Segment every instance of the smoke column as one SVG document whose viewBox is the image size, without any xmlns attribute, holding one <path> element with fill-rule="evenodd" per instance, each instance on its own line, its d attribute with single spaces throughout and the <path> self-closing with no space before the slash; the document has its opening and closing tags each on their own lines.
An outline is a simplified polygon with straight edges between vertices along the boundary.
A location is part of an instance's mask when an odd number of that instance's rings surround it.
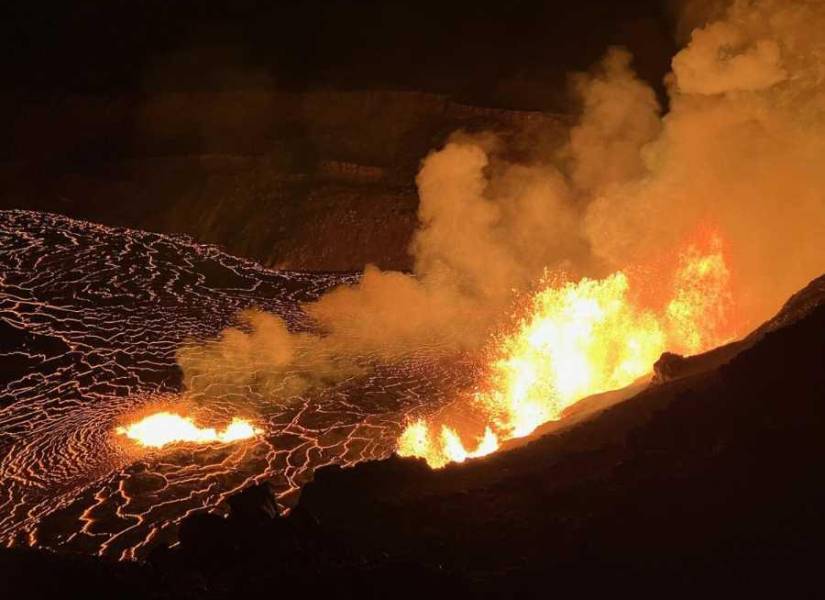
<svg viewBox="0 0 825 600">
<path fill-rule="evenodd" d="M 629 53 L 612 48 L 592 72 L 572 78 L 583 111 L 567 137 L 554 145 L 561 149 L 523 161 L 508 160 L 507 143 L 493 135 L 471 136 L 460 133 L 424 159 L 417 179 L 420 223 L 410 250 L 415 259 L 413 274 L 382 271 L 368 265 L 358 285 L 339 288 L 303 308 L 316 325 L 314 332 L 292 333 L 276 315 L 245 313 L 242 327 L 226 330 L 218 339 L 178 353 L 187 387 L 197 390 L 212 386 L 259 386 L 276 398 L 366 371 L 374 359 L 390 363 L 416 351 L 435 355 L 478 350 L 508 317 L 519 294 L 529 293 L 546 272 L 564 271 L 571 277 L 597 277 L 667 252 L 698 227 L 709 224 L 722 233 L 731 256 L 734 290 L 740 321 L 749 327 L 770 316 L 791 293 L 825 270 L 825 82 L 825 1 L 759 0 L 728 3 L 690 2 L 683 23 L 697 25 L 673 60 L 668 78 L 669 110 L 664 116 L 652 89 L 633 74 Z"/>
</svg>

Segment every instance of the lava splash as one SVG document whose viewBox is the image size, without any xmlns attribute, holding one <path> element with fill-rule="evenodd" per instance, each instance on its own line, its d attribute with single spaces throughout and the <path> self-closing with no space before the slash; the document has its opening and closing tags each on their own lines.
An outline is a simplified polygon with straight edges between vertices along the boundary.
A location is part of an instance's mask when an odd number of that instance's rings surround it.
<svg viewBox="0 0 825 600">
<path fill-rule="evenodd" d="M 231 443 L 252 438 L 262 433 L 262 430 L 256 427 L 248 420 L 236 417 L 222 430 L 218 430 L 212 427 L 198 427 L 191 417 L 184 417 L 173 412 L 162 411 L 148 416 L 127 426 L 117 427 L 116 433 L 127 437 L 142 446 L 153 448 L 160 448 L 170 444 L 186 442 L 193 443 Z"/>
<path fill-rule="evenodd" d="M 560 419 L 566 409 L 587 396 L 625 387 L 651 372 L 654 363 L 665 350 L 694 354 L 734 339 L 729 271 L 720 239 L 714 237 L 703 248 L 693 243 L 680 253 L 663 286 L 660 274 L 632 277 L 621 270 L 601 279 L 584 278 L 576 282 L 557 279 L 549 281 L 532 297 L 525 315 L 510 334 L 497 338 L 484 382 L 461 409 L 462 417 L 470 416 L 483 423 L 483 431 L 468 450 L 462 437 L 469 438 L 463 423 L 412 421 L 398 438 L 397 454 L 424 458 L 431 467 L 440 468 L 449 463 L 486 455 L 498 450 L 501 441 L 527 436 L 543 423 Z M 659 302 L 644 301 L 644 293 L 632 286 L 633 282 L 659 297 Z"/>
</svg>

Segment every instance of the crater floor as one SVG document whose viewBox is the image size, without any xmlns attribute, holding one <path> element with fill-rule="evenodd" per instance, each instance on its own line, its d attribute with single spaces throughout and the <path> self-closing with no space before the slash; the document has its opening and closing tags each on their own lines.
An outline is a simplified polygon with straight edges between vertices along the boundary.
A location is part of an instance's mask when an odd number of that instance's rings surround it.
<svg viewBox="0 0 825 600">
<path fill-rule="evenodd" d="M 158 541 L 174 542 L 177 522 L 190 513 L 207 509 L 221 510 L 222 499 L 254 481 L 271 480 L 281 502 L 288 506 L 316 467 L 331 464 L 351 465 L 364 460 L 387 457 L 409 414 L 438 405 L 468 383 L 469 369 L 457 368 L 457 363 L 413 355 L 394 365 L 376 364 L 370 374 L 346 380 L 319 391 L 290 396 L 250 391 L 243 397 L 196 399 L 184 391 L 174 354 L 179 347 L 216 336 L 243 309 L 256 307 L 279 314 L 294 328 L 307 327 L 299 306 L 334 286 L 357 281 L 357 275 L 273 271 L 186 238 L 103 226 L 50 214 L 25 211 L 0 211 L 0 542 L 8 546 L 27 545 L 128 559 L 141 557 Z M 194 401 L 200 418 L 226 421 L 242 406 L 266 432 L 253 441 L 227 445 L 178 445 L 158 450 L 141 450 L 112 433 L 118 421 L 154 405 L 172 406 L 186 397 Z"/>
</svg>

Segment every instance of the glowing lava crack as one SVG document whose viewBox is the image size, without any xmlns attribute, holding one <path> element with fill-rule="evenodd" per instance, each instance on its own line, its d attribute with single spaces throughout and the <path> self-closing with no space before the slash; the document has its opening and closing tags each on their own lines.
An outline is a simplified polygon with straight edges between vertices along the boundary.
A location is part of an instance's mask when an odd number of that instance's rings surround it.
<svg viewBox="0 0 825 600">
<path fill-rule="evenodd" d="M 467 385 L 467 371 L 419 356 L 310 394 L 250 390 L 241 398 L 219 387 L 182 396 L 176 356 L 180 349 L 214 337 L 250 306 L 279 315 L 294 329 L 302 328 L 301 303 L 314 300 L 332 287 L 357 281 L 353 274 L 315 274 L 273 271 L 189 239 L 107 227 L 48 214 L 23 211 L 0 211 L 0 397 L 0 545 L 24 545 L 128 559 L 144 557 L 153 544 L 174 542 L 180 518 L 203 509 L 220 510 L 228 496 L 258 480 L 269 480 L 282 506 L 288 506 L 317 466 L 386 458 L 394 451 L 394 442 L 410 414 L 454 396 Z M 131 423 L 156 409 L 197 417 L 190 423 L 175 421 L 173 431 L 151 431 L 160 422 Z M 134 452 L 185 438 L 180 453 Z M 238 413 L 255 415 L 254 424 L 231 420 Z M 119 436 L 112 424 L 125 427 Z"/>
</svg>

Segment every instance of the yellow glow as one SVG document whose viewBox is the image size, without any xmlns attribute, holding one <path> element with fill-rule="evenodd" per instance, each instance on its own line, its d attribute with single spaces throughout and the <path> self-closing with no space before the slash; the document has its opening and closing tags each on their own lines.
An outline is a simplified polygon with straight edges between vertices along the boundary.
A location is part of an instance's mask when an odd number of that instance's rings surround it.
<svg viewBox="0 0 825 600">
<path fill-rule="evenodd" d="M 694 354 L 729 340 L 724 334 L 729 316 L 729 272 L 717 242 L 710 253 L 702 254 L 693 246 L 681 255 L 672 277 L 668 300 L 660 310 L 642 308 L 632 300 L 629 277 L 620 271 L 600 280 L 586 279 L 547 286 L 534 295 L 527 315 L 518 324 L 513 333 L 500 341 L 488 370 L 487 383 L 472 397 L 472 408 L 481 412 L 487 420 L 485 435 L 473 451 L 466 449 L 458 432 L 446 424 L 429 424 L 422 420 L 410 424 L 398 439 L 398 455 L 422 457 L 434 468 L 495 452 L 503 440 L 527 436 L 543 423 L 560 418 L 564 410 L 584 397 L 626 386 L 650 372 L 654 363 L 666 349 Z M 431 427 L 440 428 L 440 436 L 431 435 Z"/>
<path fill-rule="evenodd" d="M 143 446 L 157 448 L 173 443 L 187 442 L 194 443 L 230 443 L 253 437 L 263 432 L 249 421 L 235 417 L 225 429 L 219 431 L 211 427 L 203 428 L 196 425 L 191 417 L 184 417 L 174 413 L 164 411 L 155 413 L 127 426 L 117 428 L 116 433 L 125 436 Z"/>
</svg>

